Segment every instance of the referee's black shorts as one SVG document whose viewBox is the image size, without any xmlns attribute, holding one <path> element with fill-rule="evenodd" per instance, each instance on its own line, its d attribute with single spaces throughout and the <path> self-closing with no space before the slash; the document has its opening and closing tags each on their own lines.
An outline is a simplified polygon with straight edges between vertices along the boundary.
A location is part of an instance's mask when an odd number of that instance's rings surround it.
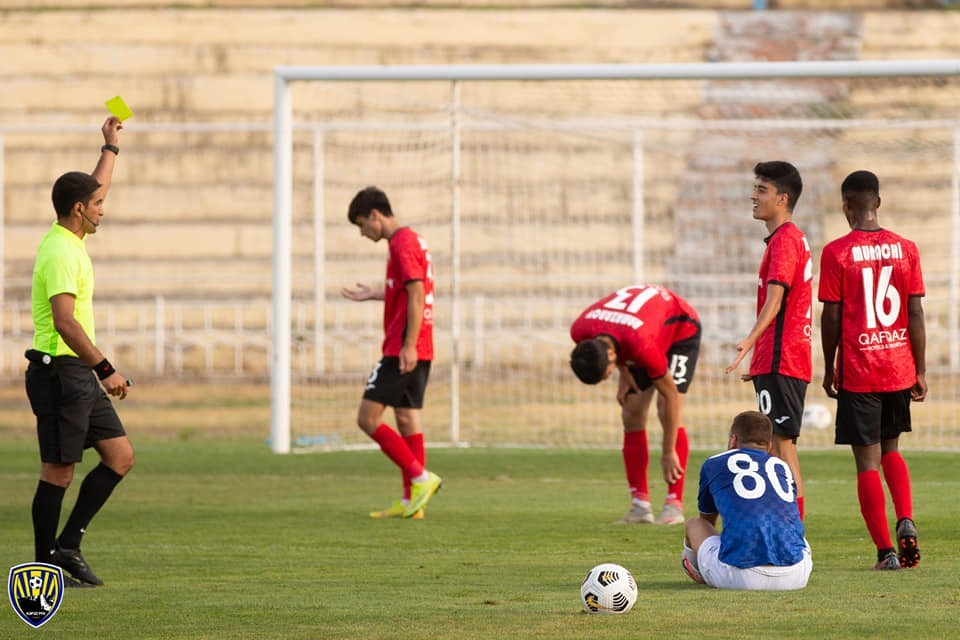
<svg viewBox="0 0 960 640">
<path fill-rule="evenodd" d="M 84 450 L 101 440 L 125 436 L 125 430 L 113 406 L 90 367 L 76 357 L 60 356 L 52 359 L 49 364 L 31 360 L 27 369 L 25 379 L 26 392 L 37 421 L 37 430 L 41 462 L 67 464 L 80 462 Z"/>
</svg>

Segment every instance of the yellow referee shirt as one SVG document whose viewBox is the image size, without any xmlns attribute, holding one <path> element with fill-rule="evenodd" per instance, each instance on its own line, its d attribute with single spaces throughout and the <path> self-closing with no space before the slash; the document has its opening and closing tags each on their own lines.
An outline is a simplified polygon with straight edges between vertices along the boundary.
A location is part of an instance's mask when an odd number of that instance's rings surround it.
<svg viewBox="0 0 960 640">
<path fill-rule="evenodd" d="M 85 247 L 85 241 L 69 230 L 54 222 L 50 230 L 41 240 L 37 253 L 32 282 L 32 315 L 34 326 L 33 349 L 55 356 L 66 355 L 76 356 L 55 330 L 50 299 L 58 294 L 69 294 L 75 297 L 75 308 L 74 315 L 91 341 L 96 345 L 93 308 L 94 276 L 92 264 Z"/>
</svg>

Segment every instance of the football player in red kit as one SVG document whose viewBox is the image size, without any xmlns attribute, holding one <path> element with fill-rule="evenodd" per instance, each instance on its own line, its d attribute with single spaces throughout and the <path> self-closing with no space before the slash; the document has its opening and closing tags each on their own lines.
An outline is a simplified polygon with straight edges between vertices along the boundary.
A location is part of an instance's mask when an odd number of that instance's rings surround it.
<svg viewBox="0 0 960 640">
<path fill-rule="evenodd" d="M 812 288 L 813 266 L 810 248 L 805 236 L 793 221 L 794 209 L 802 191 L 801 175 L 792 164 L 782 161 L 758 162 L 754 168 L 755 179 L 751 196 L 754 219 L 764 221 L 768 235 L 764 240 L 766 244 L 759 271 L 757 295 L 757 318 L 751 331 L 737 346 L 737 356 L 725 371 L 731 373 L 752 349 L 749 372 L 741 378 L 753 383 L 757 398 L 758 409 L 772 421 L 774 430 L 770 453 L 786 462 L 790 466 L 796 487 L 798 509 L 802 520 L 804 513 L 804 495 L 802 478 L 796 444 L 800 433 L 806 390 L 812 376 Z"/>
<path fill-rule="evenodd" d="M 382 190 L 371 186 L 359 191 L 349 205 L 348 220 L 359 228 L 361 235 L 375 242 L 386 239 L 389 249 L 384 286 L 375 287 L 359 284 L 355 289 L 342 289 L 342 296 L 355 301 L 384 300 L 384 336 L 381 359 L 368 379 L 358 411 L 358 425 L 401 470 L 404 490 L 403 497 L 388 508 L 370 513 L 373 518 L 423 518 L 423 508 L 441 485 L 441 478 L 425 468 L 425 455 L 419 415 L 423 403 L 433 355 L 433 274 L 431 257 L 425 240 L 409 227 L 402 226 L 394 215 L 388 198 Z M 381 421 L 387 405 L 394 408 L 397 431 Z"/>
<path fill-rule="evenodd" d="M 697 313 L 689 303 L 666 288 L 654 285 L 633 285 L 618 290 L 591 304 L 572 324 L 570 334 L 576 345 L 571 354 L 571 366 L 578 379 L 587 384 L 596 384 L 609 377 L 615 368 L 620 372 L 617 395 L 624 432 L 622 453 L 631 497 L 631 509 L 620 522 L 635 523 L 682 524 L 685 520 L 683 512 L 683 490 L 689 445 L 682 419 L 683 397 L 692 381 L 699 352 L 701 328 Z M 649 455 L 646 426 L 649 409 L 656 391 L 657 413 L 663 432 L 661 467 L 667 490 L 664 508 L 655 521 L 651 507 L 647 474 Z"/>
<path fill-rule="evenodd" d="M 864 170 L 852 172 L 841 185 L 843 211 L 852 231 L 826 245 L 822 252 L 818 297 L 823 304 L 821 336 L 824 359 L 823 387 L 829 396 L 837 398 L 836 443 L 851 445 L 857 469 L 857 491 L 860 510 L 878 554 L 877 571 L 916 567 L 920 559 L 917 529 L 913 520 L 912 489 L 907 465 L 899 450 L 899 434 L 911 431 L 910 402 L 924 400 L 928 391 L 925 376 L 925 321 L 921 302 L 925 289 L 916 243 L 879 226 L 877 210 L 880 206 L 879 181 L 876 175 Z M 890 536 L 881 471 L 892 500 L 897 519 L 896 534 L 899 553 L 894 549 Z"/>
</svg>

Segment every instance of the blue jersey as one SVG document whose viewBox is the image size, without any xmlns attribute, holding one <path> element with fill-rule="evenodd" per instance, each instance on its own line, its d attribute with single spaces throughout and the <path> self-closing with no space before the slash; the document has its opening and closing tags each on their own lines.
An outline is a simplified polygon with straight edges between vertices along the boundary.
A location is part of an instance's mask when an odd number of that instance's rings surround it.
<svg viewBox="0 0 960 640">
<path fill-rule="evenodd" d="M 741 568 L 747 568 L 764 565 L 789 566 L 801 561 L 805 549 L 804 526 L 799 516 L 794 479 L 787 463 L 763 451 L 743 447 L 709 457 L 701 467 L 698 501 L 699 511 L 704 514 L 719 514 L 722 524 L 719 558 L 724 563 Z"/>
</svg>

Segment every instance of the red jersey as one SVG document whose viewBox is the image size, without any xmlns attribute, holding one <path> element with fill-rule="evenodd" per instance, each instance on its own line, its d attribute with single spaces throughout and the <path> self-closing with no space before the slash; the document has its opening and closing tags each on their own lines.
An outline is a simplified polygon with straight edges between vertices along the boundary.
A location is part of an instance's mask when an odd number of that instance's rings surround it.
<svg viewBox="0 0 960 640">
<path fill-rule="evenodd" d="M 696 312 L 690 304 L 664 287 L 653 285 L 636 285 L 626 287 L 604 297 L 587 308 L 573 323 L 570 330 L 571 337 L 575 343 L 594 338 L 601 334 L 608 335 L 616 341 L 618 356 L 617 364 L 642 368 L 651 379 L 660 378 L 668 372 L 667 352 L 672 344 L 695 335 L 700 331 L 699 319 Z"/>
<path fill-rule="evenodd" d="M 827 244 L 822 251 L 818 295 L 820 302 L 841 303 L 840 337 L 836 366 L 836 384 L 838 389 L 854 392 L 887 392 L 907 389 L 916 382 L 916 368 L 908 332 L 908 297 L 923 296 L 925 291 L 917 247 L 913 242 L 888 230 L 880 229 L 872 231 L 856 230 Z"/>
<path fill-rule="evenodd" d="M 775 319 L 760 336 L 754 347 L 749 371 L 750 375 L 777 374 L 800 379 L 810 383 L 812 375 L 812 286 L 813 266 L 810 248 L 805 236 L 793 222 L 786 222 L 773 231 L 765 240 L 767 245 L 760 265 L 757 296 L 757 314 L 767 300 L 767 288 L 770 283 L 782 285 L 785 290 L 783 301 Z"/>
<path fill-rule="evenodd" d="M 422 323 L 417 342 L 418 360 L 433 360 L 433 312 L 434 290 L 432 261 L 426 241 L 409 227 L 400 227 L 388 239 L 389 250 L 384 293 L 384 336 L 382 351 L 384 356 L 399 356 L 406 332 L 408 293 L 405 285 L 411 281 L 419 280 L 423 282 L 425 297 Z"/>
</svg>

